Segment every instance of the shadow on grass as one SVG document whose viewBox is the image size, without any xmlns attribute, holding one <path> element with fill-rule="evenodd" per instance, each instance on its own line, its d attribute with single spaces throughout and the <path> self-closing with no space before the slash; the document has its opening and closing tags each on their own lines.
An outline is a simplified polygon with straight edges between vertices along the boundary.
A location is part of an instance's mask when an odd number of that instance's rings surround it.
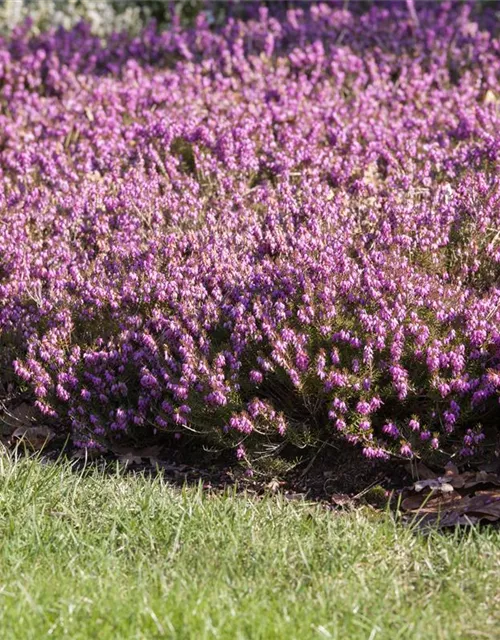
<svg viewBox="0 0 500 640">
<path fill-rule="evenodd" d="M 128 474 L 140 474 L 154 478 L 160 475 L 170 486 L 178 488 L 200 486 L 208 492 L 223 492 L 229 488 L 258 496 L 279 493 L 289 500 L 311 501 L 333 506 L 364 503 L 379 508 L 386 507 L 388 500 L 388 495 L 408 484 L 410 476 L 401 464 L 367 460 L 357 450 L 327 446 L 315 451 L 308 451 L 288 464 L 286 458 L 291 458 L 291 452 L 284 452 L 285 458 L 281 465 L 251 469 L 245 468 L 236 461 L 233 453 L 208 453 L 189 447 L 170 448 L 165 446 L 139 449 L 125 448 L 99 455 L 91 456 L 86 451 L 75 449 L 68 441 L 54 441 L 37 452 L 26 446 L 22 441 L 6 449 L 11 455 L 19 457 L 36 456 L 42 464 L 70 463 L 75 472 L 93 473 L 96 469 L 103 473 L 116 474 L 117 467 Z"/>
</svg>

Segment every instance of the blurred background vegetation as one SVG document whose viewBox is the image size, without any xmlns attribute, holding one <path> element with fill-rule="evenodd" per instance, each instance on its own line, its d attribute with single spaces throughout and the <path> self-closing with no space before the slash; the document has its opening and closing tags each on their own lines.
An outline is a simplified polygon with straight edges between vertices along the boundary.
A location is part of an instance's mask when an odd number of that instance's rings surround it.
<svg viewBox="0 0 500 640">
<path fill-rule="evenodd" d="M 146 24 L 153 20 L 160 26 L 165 26 L 177 18 L 183 24 L 191 24 L 199 14 L 203 14 L 213 24 L 219 23 L 230 15 L 241 17 L 252 15 L 263 5 L 272 11 L 295 7 L 305 7 L 315 4 L 318 0 L 0 0 L 0 32 L 5 34 L 29 19 L 31 31 L 35 33 L 54 27 L 70 28 L 81 20 L 88 22 L 95 34 L 105 36 L 111 32 L 124 30 L 137 32 Z M 325 0 L 330 4 L 356 11 L 362 11 L 374 5 L 393 4 L 397 2 L 404 6 L 409 4 L 436 3 L 443 0 Z M 496 0 L 451 0 L 457 3 L 467 2 L 477 8 L 492 7 L 500 10 L 500 2 Z"/>
</svg>

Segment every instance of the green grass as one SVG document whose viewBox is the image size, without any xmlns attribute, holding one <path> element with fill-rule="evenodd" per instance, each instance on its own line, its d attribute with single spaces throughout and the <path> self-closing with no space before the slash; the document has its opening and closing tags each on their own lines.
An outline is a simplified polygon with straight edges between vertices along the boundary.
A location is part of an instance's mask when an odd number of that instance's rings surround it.
<svg viewBox="0 0 500 640">
<path fill-rule="evenodd" d="M 119 473 L 108 475 L 99 472 L 75 473 L 66 462 L 48 465 L 27 458 L 16 461 L 0 454 L 0 634 L 3 640 L 30 638 L 107 638 L 266 639 L 324 638 L 359 639 L 500 638 L 500 531 L 492 529 L 447 535 L 418 535 L 396 524 L 389 515 L 360 510 L 345 514 L 331 513 L 313 505 L 270 498 L 259 501 L 243 495 L 208 496 L 199 489 L 176 489 L 159 480 Z"/>
</svg>

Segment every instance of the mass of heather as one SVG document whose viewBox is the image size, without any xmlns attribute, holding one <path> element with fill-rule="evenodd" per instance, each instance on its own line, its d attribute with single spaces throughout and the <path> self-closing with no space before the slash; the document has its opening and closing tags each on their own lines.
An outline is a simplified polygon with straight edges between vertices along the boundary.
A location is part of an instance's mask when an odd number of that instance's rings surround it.
<svg viewBox="0 0 500 640">
<path fill-rule="evenodd" d="M 190 26 L 148 27 L 137 36 L 124 32 L 98 39 L 85 23 L 35 34 L 25 23 L 0 41 L 0 383 L 27 393 L 43 420 L 71 438 L 77 447 L 100 449 L 117 442 L 155 443 L 159 438 L 227 449 L 249 465 L 253 456 L 325 442 L 360 450 L 369 458 L 475 455 L 497 441 L 499 420 L 500 358 L 500 40 L 494 11 L 477 5 L 396 3 L 363 11 L 345 9 L 341 3 L 298 8 L 270 7 L 213 23 L 202 13 Z"/>
</svg>

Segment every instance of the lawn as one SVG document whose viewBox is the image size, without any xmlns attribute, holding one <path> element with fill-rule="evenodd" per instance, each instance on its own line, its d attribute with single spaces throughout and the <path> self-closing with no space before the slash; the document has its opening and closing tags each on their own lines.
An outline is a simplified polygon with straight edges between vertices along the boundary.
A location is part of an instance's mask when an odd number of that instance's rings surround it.
<svg viewBox="0 0 500 640">
<path fill-rule="evenodd" d="M 410 638 L 497 638 L 500 613 L 500 532 L 495 528 L 425 535 L 400 526 L 390 514 L 364 509 L 344 513 L 329 511 L 313 504 L 272 497 L 259 500 L 243 494 L 207 494 L 201 487 L 178 489 L 161 480 L 117 471 L 76 471 L 67 463 L 45 464 L 33 459 L 14 460 L 5 454 L 0 459 L 0 626 L 3 638 L 187 638 L 206 639 L 337 638 L 341 639 Z"/>
</svg>

